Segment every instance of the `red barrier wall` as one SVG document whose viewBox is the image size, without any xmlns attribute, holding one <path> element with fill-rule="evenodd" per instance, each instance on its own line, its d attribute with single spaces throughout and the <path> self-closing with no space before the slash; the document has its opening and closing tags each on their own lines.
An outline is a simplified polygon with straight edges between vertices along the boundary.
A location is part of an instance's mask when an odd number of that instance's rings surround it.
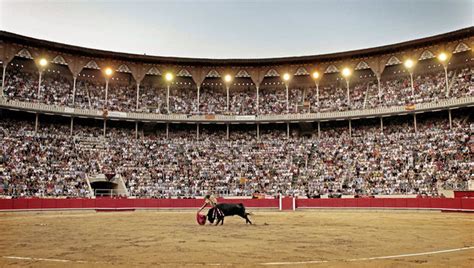
<svg viewBox="0 0 474 268">
<path fill-rule="evenodd" d="M 203 199 L 111 199 L 107 198 L 87 199 L 53 199 L 25 198 L 23 199 L 0 199 L 0 210 L 26 210 L 49 209 L 85 209 L 108 208 L 112 209 L 119 208 L 199 208 L 203 203 Z M 351 199 L 296 199 L 296 208 L 394 208 L 417 209 L 439 209 L 474 210 L 474 198 L 367 198 Z M 246 207 L 253 208 L 279 208 L 279 199 L 219 199 L 220 202 L 237 203 L 243 203 Z M 292 202 L 292 198 L 284 198 L 282 204 L 286 208 L 291 209 Z"/>
<path fill-rule="evenodd" d="M 339 207 L 352 208 L 390 208 L 423 209 L 453 209 L 474 210 L 474 199 L 458 198 L 361 198 L 359 199 L 297 199 L 296 204 L 297 208 L 335 208 Z"/>
<path fill-rule="evenodd" d="M 246 207 L 265 208 L 278 208 L 279 206 L 279 200 L 277 199 L 229 199 L 219 198 L 218 200 L 219 202 L 232 203 L 243 203 Z M 201 206 L 203 203 L 202 199 L 198 199 L 198 206 Z"/>
<path fill-rule="evenodd" d="M 203 199 L 112 199 L 108 198 L 86 199 L 58 199 L 24 198 L 18 199 L 0 199 L 0 210 L 15 210 L 48 209 L 88 209 L 103 208 L 107 209 L 126 208 L 198 208 L 203 205 Z M 230 203 L 243 203 L 246 207 L 253 208 L 278 208 L 279 204 L 278 199 L 225 199 L 225 202 Z M 219 199 L 220 202 L 224 202 L 224 199 Z"/>
<path fill-rule="evenodd" d="M 454 197 L 457 198 L 474 198 L 474 191 L 454 191 Z"/>
<path fill-rule="evenodd" d="M 282 205 L 281 203 L 282 208 L 280 209 L 285 210 L 293 210 L 293 198 L 288 197 L 284 197 L 283 199 L 282 197 Z"/>
</svg>

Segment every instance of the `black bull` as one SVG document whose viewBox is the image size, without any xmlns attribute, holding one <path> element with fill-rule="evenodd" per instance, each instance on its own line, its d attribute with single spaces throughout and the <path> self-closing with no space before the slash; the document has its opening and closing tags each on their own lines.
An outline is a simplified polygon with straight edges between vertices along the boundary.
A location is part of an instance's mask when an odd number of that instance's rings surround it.
<svg viewBox="0 0 474 268">
<path fill-rule="evenodd" d="M 241 217 L 246 220 L 246 224 L 248 223 L 252 224 L 248 217 L 250 214 L 245 211 L 245 207 L 242 203 L 236 204 L 224 203 L 220 203 L 222 204 L 217 204 L 216 207 L 223 213 L 221 214 L 214 210 L 217 208 L 212 208 L 208 211 L 207 216 L 208 219 L 211 224 L 215 222 L 216 217 L 217 219 L 216 225 L 220 224 L 219 223 L 223 224 L 224 222 L 224 217 L 227 216 L 232 216 L 237 215 Z"/>
</svg>

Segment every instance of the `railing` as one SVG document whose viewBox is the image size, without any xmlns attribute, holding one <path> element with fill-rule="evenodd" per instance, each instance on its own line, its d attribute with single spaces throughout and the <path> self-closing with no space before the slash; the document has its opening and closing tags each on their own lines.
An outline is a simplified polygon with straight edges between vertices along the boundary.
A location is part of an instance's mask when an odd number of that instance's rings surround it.
<svg viewBox="0 0 474 268">
<path fill-rule="evenodd" d="M 383 107 L 370 109 L 366 109 L 347 111 L 318 113 L 296 114 L 270 115 L 248 115 L 244 116 L 234 115 L 214 115 L 210 116 L 204 115 L 170 114 L 139 113 L 133 112 L 127 112 L 129 113 L 109 111 L 107 117 L 110 119 L 118 119 L 136 121 L 165 122 L 252 122 L 256 123 L 259 122 L 287 122 L 310 121 L 323 121 L 353 119 L 368 117 L 387 116 L 392 115 L 424 112 L 442 109 L 449 109 L 474 106 L 474 96 L 444 100 L 436 102 L 416 104 L 413 109 L 407 110 L 405 106 Z M 42 113 L 51 113 L 72 116 L 96 118 L 104 118 L 103 111 L 75 108 L 37 103 L 15 101 L 0 98 L 0 108 L 15 109 L 26 111 Z"/>
<path fill-rule="evenodd" d="M 127 194 L 125 191 L 118 189 L 94 189 L 94 196 L 97 197 L 106 197 L 123 196 L 127 196 Z"/>
</svg>

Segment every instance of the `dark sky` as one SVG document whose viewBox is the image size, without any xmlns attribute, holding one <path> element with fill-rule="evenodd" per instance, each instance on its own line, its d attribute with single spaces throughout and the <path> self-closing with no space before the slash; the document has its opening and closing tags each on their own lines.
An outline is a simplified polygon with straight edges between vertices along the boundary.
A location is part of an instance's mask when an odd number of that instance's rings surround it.
<svg viewBox="0 0 474 268">
<path fill-rule="evenodd" d="M 470 0 L 400 0 L 386 1 L 381 0 L 275 1 L 188 0 L 166 1 L 91 1 L 69 0 L 58 1 L 28 0 L 0 0 L 0 29 L 38 38 L 99 49 L 153 55 L 213 58 L 256 58 L 307 55 L 350 50 L 377 46 L 424 37 L 468 27 L 473 25 L 474 1 Z"/>
</svg>

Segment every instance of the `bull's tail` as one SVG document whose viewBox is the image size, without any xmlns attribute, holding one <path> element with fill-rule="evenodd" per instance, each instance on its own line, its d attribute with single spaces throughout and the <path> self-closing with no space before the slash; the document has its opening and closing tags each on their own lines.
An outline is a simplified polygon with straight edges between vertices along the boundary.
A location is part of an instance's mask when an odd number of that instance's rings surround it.
<svg viewBox="0 0 474 268">
<path fill-rule="evenodd" d="M 247 212 L 245 206 L 242 204 L 244 203 L 240 203 L 237 205 L 239 205 L 243 208 L 244 208 L 245 214 L 246 216 L 251 215 L 255 215 L 253 213 L 249 212 Z"/>
<path fill-rule="evenodd" d="M 253 213 L 251 212 L 247 212 L 245 207 L 243 203 L 239 203 L 238 205 L 244 208 L 245 214 L 245 216 L 253 215 Z"/>
</svg>

